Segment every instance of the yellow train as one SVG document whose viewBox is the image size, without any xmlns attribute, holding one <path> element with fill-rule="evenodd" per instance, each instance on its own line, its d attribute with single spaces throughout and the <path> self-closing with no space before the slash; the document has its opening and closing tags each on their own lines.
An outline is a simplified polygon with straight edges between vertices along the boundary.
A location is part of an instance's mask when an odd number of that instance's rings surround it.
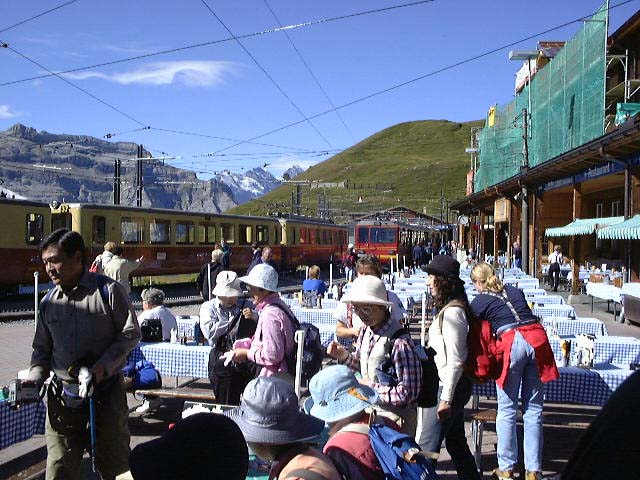
<svg viewBox="0 0 640 480">
<path fill-rule="evenodd" d="M 123 256 L 132 259 L 144 256 L 145 260 L 140 268 L 134 272 L 134 276 L 150 276 L 195 273 L 209 258 L 213 246 L 224 238 L 232 249 L 231 268 L 239 272 L 247 268 L 251 259 L 251 243 L 255 241 L 272 247 L 275 264 L 282 270 L 292 269 L 302 264 L 327 264 L 332 258 L 340 259 L 347 243 L 348 228 L 325 221 L 303 218 L 258 217 L 118 206 L 76 203 L 48 204 L 27 201 L 2 199 L 0 203 L 0 213 L 4 219 L 5 228 L 0 229 L 0 260 L 9 273 L 0 278 L 0 288 L 33 283 L 33 272 L 38 270 L 44 274 L 39 257 L 38 243 L 49 232 L 62 227 L 69 228 L 81 233 L 87 245 L 86 259 L 89 264 L 94 256 L 102 252 L 103 244 L 112 240 L 124 248 Z"/>
</svg>

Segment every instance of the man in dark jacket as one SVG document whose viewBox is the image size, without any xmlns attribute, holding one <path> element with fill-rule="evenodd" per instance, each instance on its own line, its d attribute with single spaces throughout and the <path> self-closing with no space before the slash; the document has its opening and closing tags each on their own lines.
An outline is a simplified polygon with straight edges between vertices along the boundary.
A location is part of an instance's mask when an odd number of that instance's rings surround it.
<svg viewBox="0 0 640 480">
<path fill-rule="evenodd" d="M 216 278 L 219 272 L 223 270 L 223 267 L 221 262 L 223 255 L 222 250 L 213 250 L 211 254 L 211 261 L 203 265 L 200 271 L 196 281 L 198 289 L 202 297 L 205 301 L 210 300 L 212 297 L 211 291 L 216 287 Z"/>
<path fill-rule="evenodd" d="M 263 262 L 261 258 L 262 254 L 262 249 L 258 243 L 254 242 L 252 244 L 252 259 L 246 273 L 246 275 L 248 275 L 254 266 Z"/>
</svg>

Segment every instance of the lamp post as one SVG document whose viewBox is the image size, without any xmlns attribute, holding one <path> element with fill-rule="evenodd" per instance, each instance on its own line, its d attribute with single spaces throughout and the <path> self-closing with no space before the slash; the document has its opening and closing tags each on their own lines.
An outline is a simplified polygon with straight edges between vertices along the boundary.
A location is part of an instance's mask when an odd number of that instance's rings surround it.
<svg viewBox="0 0 640 480">
<path fill-rule="evenodd" d="M 523 124 L 524 128 L 523 135 L 523 158 L 521 172 L 525 174 L 529 167 L 528 148 L 528 141 L 531 136 L 530 120 L 531 114 L 531 60 L 538 57 L 539 50 L 527 51 L 514 51 L 509 52 L 509 60 L 526 60 L 528 68 L 527 87 L 528 85 L 528 108 L 523 110 Z M 520 244 L 522 256 L 522 269 L 525 273 L 529 273 L 529 236 L 528 191 L 526 186 L 523 181 L 521 188 L 521 227 Z"/>
</svg>

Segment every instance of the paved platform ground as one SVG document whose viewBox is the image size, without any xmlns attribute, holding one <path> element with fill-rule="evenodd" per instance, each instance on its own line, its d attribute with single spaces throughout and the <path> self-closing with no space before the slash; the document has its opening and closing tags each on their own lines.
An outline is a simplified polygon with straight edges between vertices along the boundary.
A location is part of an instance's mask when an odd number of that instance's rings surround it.
<svg viewBox="0 0 640 480">
<path fill-rule="evenodd" d="M 599 413 L 600 407 L 552 404 L 546 403 L 545 412 L 553 412 L 554 424 L 547 423 L 544 427 L 544 445 L 543 466 L 545 475 L 552 475 L 561 471 L 571 454 L 578 438 L 587 424 Z M 4 385 L 15 377 L 17 371 L 28 366 L 33 335 L 33 321 L 0 323 L 0 385 Z M 174 422 L 180 418 L 181 402 L 171 401 L 165 403 L 156 413 L 143 415 L 131 413 L 129 424 L 132 435 L 132 446 L 159 436 L 166 432 L 169 423 Z M 26 478 L 15 476 L 19 459 L 32 452 L 32 459 L 40 462 L 44 458 L 42 451 L 45 444 L 43 436 L 37 436 L 29 440 L 0 451 L 0 478 Z M 592 313 L 590 299 L 583 295 L 574 306 L 579 317 L 595 317 L 605 322 L 610 335 L 640 337 L 640 327 L 626 325 L 614 322 L 613 313 L 606 311 L 606 303 L 596 303 Z M 496 467 L 495 446 L 496 442 L 495 425 L 486 424 L 482 452 L 482 464 L 486 479 L 490 477 L 490 471 Z M 441 478 L 453 480 L 457 477 L 445 448 L 443 448 L 438 470 Z M 199 306 L 188 306 L 175 308 L 176 315 L 198 315 Z M 495 401 L 481 400 L 481 408 L 495 408 Z M 129 406 L 133 408 L 141 403 L 129 394 Z M 85 464 L 86 478 L 93 478 Z M 167 385 L 174 384 L 172 379 L 165 379 Z M 557 292 L 566 298 L 569 292 Z M 470 438 L 468 422 L 467 432 Z M 520 424 L 519 431 L 522 436 Z"/>
</svg>

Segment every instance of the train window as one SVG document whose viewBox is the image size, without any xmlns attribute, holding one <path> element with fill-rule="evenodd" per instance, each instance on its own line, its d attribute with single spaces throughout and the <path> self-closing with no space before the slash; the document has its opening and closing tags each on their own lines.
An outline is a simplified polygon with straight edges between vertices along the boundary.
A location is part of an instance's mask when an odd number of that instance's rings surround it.
<svg viewBox="0 0 640 480">
<path fill-rule="evenodd" d="M 121 239 L 122 243 L 142 243 L 144 240 L 144 218 L 127 217 L 121 217 Z"/>
<path fill-rule="evenodd" d="M 302 244 L 308 243 L 308 232 L 307 228 L 303 227 L 301 227 L 299 231 L 299 243 Z"/>
<path fill-rule="evenodd" d="M 358 227 L 357 230 L 357 242 L 361 244 L 368 243 L 369 241 L 369 228 L 367 227 Z"/>
<path fill-rule="evenodd" d="M 176 222 L 175 229 L 176 244 L 190 244 L 194 243 L 194 224 L 191 222 Z"/>
<path fill-rule="evenodd" d="M 104 244 L 106 239 L 106 221 L 104 216 L 93 216 L 92 221 L 92 240 L 94 244 Z"/>
<path fill-rule="evenodd" d="M 215 224 L 209 224 L 201 223 L 198 227 L 198 236 L 200 244 L 215 244 Z"/>
<path fill-rule="evenodd" d="M 52 215 L 52 231 L 54 231 L 61 228 L 72 229 L 72 218 L 71 213 L 56 213 Z"/>
<path fill-rule="evenodd" d="M 390 228 L 371 228 L 370 233 L 370 239 L 371 243 L 396 243 L 396 229 Z"/>
<path fill-rule="evenodd" d="M 29 213 L 26 217 L 26 243 L 29 245 L 36 245 L 40 243 L 43 238 L 44 234 L 44 219 L 43 215 L 34 213 Z"/>
<path fill-rule="evenodd" d="M 282 229 L 280 225 L 278 224 L 274 229 L 274 237 L 275 243 L 276 245 L 281 243 L 282 241 Z"/>
<path fill-rule="evenodd" d="M 326 245 L 328 242 L 327 236 L 327 232 L 326 230 L 322 230 L 322 244 Z"/>
<path fill-rule="evenodd" d="M 227 243 L 231 244 L 235 243 L 235 225 L 227 223 L 222 223 L 220 226 L 220 235 L 221 233 L 220 239 L 225 239 Z"/>
<path fill-rule="evenodd" d="M 168 220 L 164 220 L 154 219 L 149 225 L 150 243 L 155 244 L 169 244 L 171 241 L 171 222 Z"/>
<path fill-rule="evenodd" d="M 252 243 L 252 226 L 243 224 L 239 224 L 239 244 L 244 245 L 248 245 Z"/>
<path fill-rule="evenodd" d="M 267 244 L 269 243 L 269 230 L 267 226 L 259 225 L 257 226 L 256 227 L 256 241 L 259 242 Z"/>
</svg>

